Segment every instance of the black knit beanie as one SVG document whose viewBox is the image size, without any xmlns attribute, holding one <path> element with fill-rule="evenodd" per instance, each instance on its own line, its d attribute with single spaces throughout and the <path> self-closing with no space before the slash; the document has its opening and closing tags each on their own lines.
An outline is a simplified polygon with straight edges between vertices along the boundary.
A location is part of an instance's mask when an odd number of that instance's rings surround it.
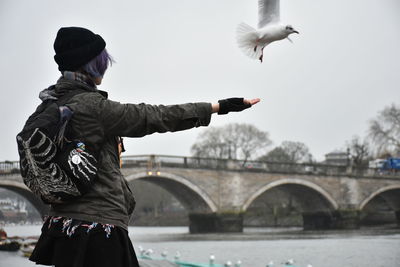
<svg viewBox="0 0 400 267">
<path fill-rule="evenodd" d="M 75 71 L 87 63 L 101 53 L 105 49 L 106 44 L 103 38 L 99 35 L 94 33 L 87 29 L 78 27 L 65 27 L 59 29 L 54 44 L 54 49 L 56 53 L 54 58 L 59 67 L 59 71 Z"/>
</svg>

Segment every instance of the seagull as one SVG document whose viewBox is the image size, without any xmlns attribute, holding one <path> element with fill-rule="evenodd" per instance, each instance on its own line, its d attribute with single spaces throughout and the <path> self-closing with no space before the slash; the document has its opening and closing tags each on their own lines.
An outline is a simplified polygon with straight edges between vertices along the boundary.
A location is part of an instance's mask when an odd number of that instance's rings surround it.
<svg viewBox="0 0 400 267">
<path fill-rule="evenodd" d="M 147 249 L 144 254 L 145 255 L 150 257 L 152 253 L 153 255 L 154 251 L 151 249 Z"/>
<path fill-rule="evenodd" d="M 209 260 L 210 265 L 213 265 L 215 260 L 215 256 L 212 254 L 211 253 Z"/>
<path fill-rule="evenodd" d="M 165 249 L 161 254 L 162 258 L 166 259 L 165 258 L 167 257 L 168 253 Z"/>
<path fill-rule="evenodd" d="M 294 264 L 294 260 L 292 259 L 288 259 L 285 263 L 285 265 L 293 265 Z"/>
<path fill-rule="evenodd" d="M 290 25 L 285 25 L 280 23 L 280 4 L 279 0 L 258 0 L 258 17 L 259 15 L 258 29 L 256 29 L 243 22 L 238 25 L 237 30 L 237 40 L 239 48 L 248 56 L 252 58 L 257 58 L 263 63 L 263 51 L 266 46 L 271 43 L 285 38 L 292 42 L 288 35 L 295 33 L 300 34 Z"/>
</svg>

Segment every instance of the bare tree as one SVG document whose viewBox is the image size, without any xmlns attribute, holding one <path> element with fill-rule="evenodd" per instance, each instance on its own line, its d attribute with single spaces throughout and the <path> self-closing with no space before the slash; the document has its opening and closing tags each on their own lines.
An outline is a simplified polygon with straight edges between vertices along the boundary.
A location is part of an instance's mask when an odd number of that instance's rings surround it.
<svg viewBox="0 0 400 267">
<path fill-rule="evenodd" d="M 303 143 L 301 142 L 289 141 L 286 141 L 282 142 L 281 146 L 283 149 L 289 155 L 290 159 L 291 162 L 300 163 L 308 162 L 312 161 L 312 156 L 310 152 L 308 147 Z"/>
<path fill-rule="evenodd" d="M 278 146 L 279 147 L 276 147 L 263 156 L 258 159 L 262 161 L 275 162 L 290 162 L 290 157 L 287 153 L 282 147 Z"/>
<path fill-rule="evenodd" d="M 280 162 L 295 163 L 301 163 L 308 162 L 312 161 L 312 156 L 308 148 L 304 143 L 291 141 L 284 141 L 281 145 L 275 148 L 260 158 L 260 160 Z"/>
<path fill-rule="evenodd" d="M 229 124 L 219 127 L 212 127 L 205 129 L 198 137 L 196 143 L 192 145 L 191 150 L 193 156 L 232 159 L 240 159 L 247 160 L 256 158 L 260 151 L 262 151 L 271 144 L 268 133 L 260 130 L 251 124 L 244 124 L 232 123 L 234 124 Z"/>
<path fill-rule="evenodd" d="M 209 127 L 198 136 L 196 143 L 192 145 L 191 150 L 193 156 L 199 157 L 222 158 L 229 158 L 229 153 L 226 142 L 222 133 L 222 129 L 215 127 Z"/>
<path fill-rule="evenodd" d="M 377 118 L 370 121 L 369 135 L 375 147 L 377 153 L 383 153 L 400 154 L 400 107 L 394 104 L 391 105 L 386 107 L 378 114 Z"/>
<path fill-rule="evenodd" d="M 369 143 L 365 140 L 361 140 L 360 136 L 354 136 L 348 143 L 347 141 L 347 146 L 354 166 L 357 167 L 363 167 L 367 165 L 368 163 L 368 159 L 370 152 Z"/>
</svg>

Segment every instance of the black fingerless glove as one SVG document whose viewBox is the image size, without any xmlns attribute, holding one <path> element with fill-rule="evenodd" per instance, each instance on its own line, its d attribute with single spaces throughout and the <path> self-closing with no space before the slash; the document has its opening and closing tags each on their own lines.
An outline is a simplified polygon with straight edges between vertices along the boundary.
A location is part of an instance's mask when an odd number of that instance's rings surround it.
<svg viewBox="0 0 400 267">
<path fill-rule="evenodd" d="M 218 101 L 219 105 L 219 109 L 218 114 L 221 115 L 226 114 L 232 111 L 236 112 L 241 111 L 250 107 L 251 107 L 251 104 L 246 104 L 242 101 L 244 101 L 244 98 L 230 98 L 221 100 Z"/>
</svg>

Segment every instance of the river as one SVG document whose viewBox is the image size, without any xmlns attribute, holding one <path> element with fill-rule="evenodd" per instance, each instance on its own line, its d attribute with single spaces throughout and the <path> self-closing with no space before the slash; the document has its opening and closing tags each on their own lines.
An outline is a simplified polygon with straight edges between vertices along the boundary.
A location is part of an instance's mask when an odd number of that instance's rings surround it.
<svg viewBox="0 0 400 267">
<path fill-rule="evenodd" d="M 270 260 L 275 261 L 275 266 L 287 259 L 295 259 L 295 266 L 305 266 L 310 263 L 314 267 L 400 267 L 400 229 L 368 229 L 353 231 L 304 232 L 295 228 L 278 229 L 258 228 L 246 228 L 243 234 L 213 234 L 189 235 L 187 227 L 130 227 L 129 232 L 136 251 L 140 247 L 154 250 L 154 257 L 160 258 L 161 251 L 168 251 L 168 258 L 172 259 L 178 250 L 181 255 L 181 260 L 207 263 L 210 255 L 215 254 L 215 262 L 222 264 L 229 260 L 235 264 L 239 259 L 242 263 L 241 267 L 265 267 Z M 0 252 L 0 267 L 29 267 L 38 266 L 24 258 L 17 252 Z M 17 235 L 24 236 L 40 235 L 40 225 L 20 225 L 18 226 L 4 226 L 9 236 Z"/>
</svg>

